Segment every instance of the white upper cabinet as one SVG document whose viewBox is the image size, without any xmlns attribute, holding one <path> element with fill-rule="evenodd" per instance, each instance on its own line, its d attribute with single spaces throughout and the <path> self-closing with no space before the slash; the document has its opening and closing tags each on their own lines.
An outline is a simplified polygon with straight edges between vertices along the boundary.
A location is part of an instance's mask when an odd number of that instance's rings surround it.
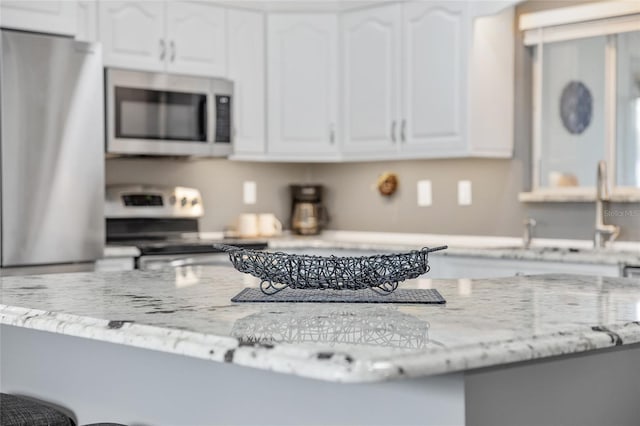
<svg viewBox="0 0 640 426">
<path fill-rule="evenodd" d="M 511 157 L 513 148 L 513 114 L 514 58 L 513 9 L 496 4 L 479 8 L 476 3 L 447 1 L 411 1 L 343 13 L 341 23 L 343 144 L 341 153 L 343 158 L 363 160 L 382 158 L 409 159 L 413 158 L 482 157 Z M 490 15 L 481 15 L 482 11 L 490 11 Z"/>
<path fill-rule="evenodd" d="M 268 144 L 269 152 L 286 156 L 312 158 L 321 158 L 322 154 L 329 155 L 337 152 L 338 110 L 337 98 L 338 74 L 337 48 L 338 30 L 337 16 L 333 14 L 271 14 L 268 19 L 267 43 L 268 49 Z"/>
<path fill-rule="evenodd" d="M 323 161 L 468 157 L 511 157 L 513 149 L 514 124 L 514 12 L 508 1 L 483 2 L 439 0 L 386 2 L 379 6 L 304 12 L 284 1 L 278 9 L 245 10 L 201 1 L 127 1 L 101 0 L 98 9 L 98 39 L 103 42 L 104 66 L 228 78 L 233 81 L 234 158 L 275 161 Z M 92 40 L 92 36 L 91 11 L 89 0 L 80 0 L 81 10 L 70 26 L 80 39 Z M 43 8 L 38 13 L 73 4 L 75 12 L 78 2 L 53 1 L 28 3 Z M 1 0 L 3 26 L 10 9 L 26 3 Z"/>
<path fill-rule="evenodd" d="M 75 36 L 77 29 L 77 2 L 72 0 L 48 0 L 42 1 L 28 0 L 2 0 L 0 3 L 0 27 L 6 28 L 38 32 L 65 35 L 70 35 Z"/>
<path fill-rule="evenodd" d="M 94 0 L 79 0 L 77 3 L 77 31 L 75 36 L 75 40 L 87 42 L 95 42 L 99 40 L 98 31 L 98 3 Z"/>
<path fill-rule="evenodd" d="M 138 1 L 121 2 L 117 1 L 99 1 L 99 29 L 100 39 L 103 43 L 104 61 L 105 66 L 154 71 L 164 71 L 168 48 L 165 36 L 165 6 L 164 2 Z"/>
<path fill-rule="evenodd" d="M 515 13 L 514 8 L 507 7 L 495 14 L 475 17 L 473 21 L 469 60 L 468 64 L 469 76 L 468 121 L 467 138 L 471 153 L 475 156 L 505 158 L 513 156 L 514 128 L 514 60 L 515 52 L 514 17 Z"/>
<path fill-rule="evenodd" d="M 99 8 L 99 33 L 103 46 L 105 66 L 161 72 L 165 71 L 182 74 L 212 76 L 226 76 L 226 10 L 217 6 L 194 2 L 178 1 L 101 1 Z"/>
<path fill-rule="evenodd" d="M 166 35 L 167 47 L 167 71 L 176 73 L 195 74 L 207 76 L 226 76 L 226 12 L 223 8 L 205 4 L 176 1 L 168 1 L 167 6 L 167 31 Z"/>
<path fill-rule="evenodd" d="M 266 137 L 265 116 L 265 35 L 264 15 L 260 12 L 235 10 L 231 9 L 227 12 L 228 76 L 234 83 L 233 116 L 235 129 L 234 150 L 235 154 L 248 153 L 264 153 Z"/>
<path fill-rule="evenodd" d="M 404 20 L 403 43 L 405 49 L 403 83 L 403 120 L 401 127 L 404 150 L 427 150 L 434 153 L 453 154 L 464 149 L 466 124 L 467 72 L 467 24 L 466 2 L 442 1 L 440 2 L 409 2 L 404 5 Z"/>
<path fill-rule="evenodd" d="M 388 6 L 345 13 L 341 17 L 342 55 L 342 97 L 344 117 L 342 137 L 344 153 L 365 153 L 385 155 L 398 150 L 400 118 L 400 84 L 402 7 L 398 4 Z"/>
</svg>

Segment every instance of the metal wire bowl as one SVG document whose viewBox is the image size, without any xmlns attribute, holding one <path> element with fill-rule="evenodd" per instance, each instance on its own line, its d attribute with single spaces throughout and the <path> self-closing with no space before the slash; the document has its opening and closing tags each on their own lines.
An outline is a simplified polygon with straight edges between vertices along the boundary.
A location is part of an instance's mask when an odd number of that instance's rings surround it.
<svg viewBox="0 0 640 426">
<path fill-rule="evenodd" d="M 446 249 L 447 246 L 428 248 L 397 254 L 386 254 L 358 257 L 349 257 L 298 255 L 276 252 L 267 252 L 241 248 L 229 245 L 217 244 L 213 247 L 228 253 L 231 262 L 238 271 L 252 275 L 262 280 L 260 286 L 262 292 L 269 295 L 274 294 L 286 288 L 299 289 L 308 289 L 359 290 L 369 288 L 382 294 L 388 294 L 397 289 L 399 282 L 419 276 L 429 271 L 428 254 L 435 251 Z"/>
</svg>

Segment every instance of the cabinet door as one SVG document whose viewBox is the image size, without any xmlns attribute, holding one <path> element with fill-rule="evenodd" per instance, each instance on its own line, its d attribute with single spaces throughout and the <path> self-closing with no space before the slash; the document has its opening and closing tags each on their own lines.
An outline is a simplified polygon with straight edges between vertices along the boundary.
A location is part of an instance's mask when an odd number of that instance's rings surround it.
<svg viewBox="0 0 640 426">
<path fill-rule="evenodd" d="M 268 25 L 268 106 L 269 152 L 300 157 L 318 158 L 312 154 L 324 154 L 337 152 L 336 143 L 337 119 L 337 16 L 328 14 L 274 14 L 269 16 Z"/>
<path fill-rule="evenodd" d="M 234 10 L 228 10 L 227 14 L 228 42 L 229 77 L 234 83 L 233 116 L 235 129 L 234 148 L 234 153 L 263 153 L 265 149 L 266 130 L 265 125 L 265 49 L 264 16 L 261 12 Z"/>
<path fill-rule="evenodd" d="M 77 23 L 76 19 L 77 7 L 77 1 L 67 0 L 31 1 L 19 0 L 2 0 L 0 3 L 0 26 L 3 28 L 8 28 L 39 32 L 66 35 L 75 35 L 77 30 Z"/>
<path fill-rule="evenodd" d="M 401 44 L 401 5 L 393 5 L 347 13 L 342 16 L 342 33 L 343 98 L 344 114 L 343 137 L 343 148 L 345 152 L 353 151 L 360 152 L 364 151 L 381 153 L 397 151 L 399 139 L 399 113 Z"/>
<path fill-rule="evenodd" d="M 467 23 L 466 2 L 411 2 L 404 5 L 403 29 L 404 37 L 403 115 L 404 119 L 401 127 L 404 151 L 418 150 L 438 156 L 453 154 L 464 151 L 465 137 L 467 78 Z"/>
<path fill-rule="evenodd" d="M 532 260 L 502 259 L 482 257 L 473 257 L 448 255 L 446 256 L 433 256 L 429 258 L 430 272 L 426 277 L 434 279 L 468 279 L 510 277 L 518 275 L 533 275 L 554 273 L 559 274 L 592 275 L 615 277 L 620 276 L 619 265 L 591 264 L 568 262 Z"/>
<path fill-rule="evenodd" d="M 100 1 L 99 6 L 99 28 L 100 40 L 103 44 L 104 60 L 104 65 L 129 69 L 136 69 L 152 71 L 164 71 L 168 46 L 164 36 L 164 26 L 165 6 L 163 2 L 141 1 L 120 2 L 116 1 Z"/>
<path fill-rule="evenodd" d="M 77 8 L 77 31 L 75 39 L 79 41 L 91 42 L 95 42 L 99 40 L 98 35 L 98 3 L 92 0 L 79 0 Z"/>
<path fill-rule="evenodd" d="M 186 74 L 210 76 L 226 76 L 226 13 L 224 9 L 216 6 L 188 2 L 170 1 L 167 5 L 167 71 L 172 72 Z"/>
</svg>

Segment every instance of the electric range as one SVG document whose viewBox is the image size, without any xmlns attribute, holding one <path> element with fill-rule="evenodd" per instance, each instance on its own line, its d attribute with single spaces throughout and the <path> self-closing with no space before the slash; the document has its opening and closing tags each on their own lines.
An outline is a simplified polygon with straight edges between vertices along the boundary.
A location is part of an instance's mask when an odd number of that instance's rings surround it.
<svg viewBox="0 0 640 426">
<path fill-rule="evenodd" d="M 209 239 L 199 238 L 199 219 L 203 216 L 204 211 L 201 194 L 197 189 L 184 187 L 172 187 L 137 185 L 111 185 L 106 188 L 105 209 L 107 244 L 136 246 L 141 254 L 136 260 L 136 268 L 145 270 L 160 269 L 189 265 L 230 265 L 227 254 L 213 247 L 213 245 L 223 243 L 253 249 L 263 249 L 267 247 L 267 241 L 231 238 Z"/>
</svg>

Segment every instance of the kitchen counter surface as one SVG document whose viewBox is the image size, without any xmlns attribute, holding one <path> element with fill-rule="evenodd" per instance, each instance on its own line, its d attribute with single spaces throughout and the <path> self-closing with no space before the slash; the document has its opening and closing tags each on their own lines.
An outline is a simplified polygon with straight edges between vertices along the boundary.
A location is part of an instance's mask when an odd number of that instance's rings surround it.
<svg viewBox="0 0 640 426">
<path fill-rule="evenodd" d="M 406 251 L 428 246 L 449 245 L 448 250 L 439 253 L 439 255 L 450 256 L 483 257 L 497 259 L 530 260 L 617 265 L 640 265 L 640 244 L 619 242 L 612 248 L 598 250 L 591 248 L 591 242 L 580 240 L 535 240 L 530 248 L 524 250 L 520 239 L 507 237 L 456 236 L 429 234 L 404 234 L 337 231 L 326 231 L 316 236 L 301 236 L 287 235 L 269 240 L 269 248 L 283 251 L 307 248 L 318 248 L 352 250 L 389 251 Z"/>
<path fill-rule="evenodd" d="M 640 342 L 640 280 L 562 275 L 547 275 L 475 280 L 411 280 L 401 284 L 403 288 L 435 287 L 447 300 L 447 305 L 291 304 L 234 304 L 229 299 L 246 286 L 257 286 L 257 281 L 228 267 L 201 267 L 189 271 L 86 273 L 1 278 L 0 322 L 4 324 L 92 339 L 330 381 L 367 382 L 398 378 L 432 375 L 590 351 Z"/>
</svg>

